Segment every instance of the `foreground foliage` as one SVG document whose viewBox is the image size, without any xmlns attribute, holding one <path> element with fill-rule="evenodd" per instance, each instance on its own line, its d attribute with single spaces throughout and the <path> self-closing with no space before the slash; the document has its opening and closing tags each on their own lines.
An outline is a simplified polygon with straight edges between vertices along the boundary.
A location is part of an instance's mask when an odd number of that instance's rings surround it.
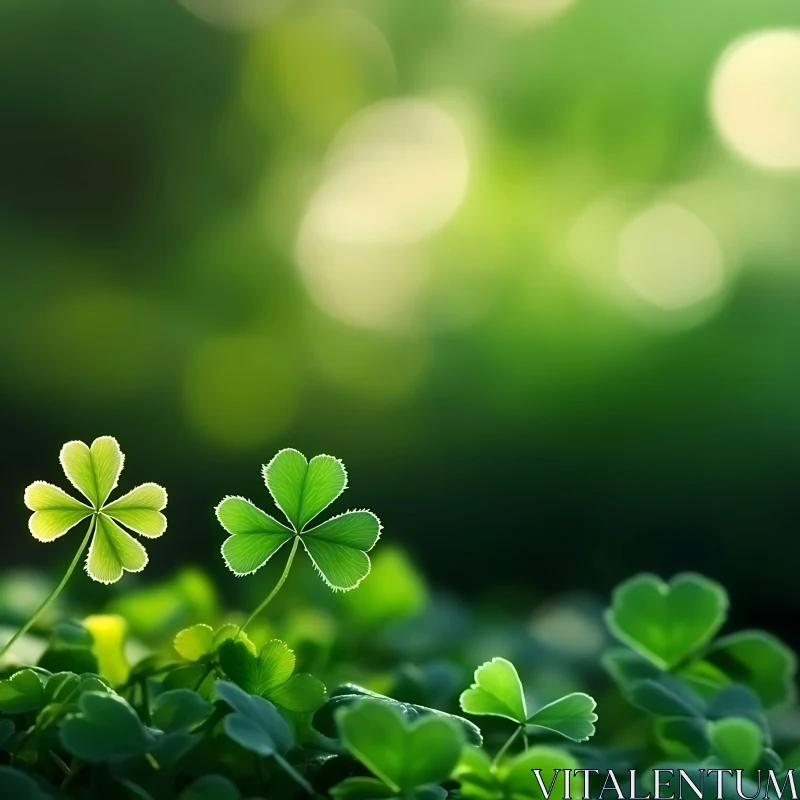
<svg viewBox="0 0 800 800">
<path fill-rule="evenodd" d="M 451 601 L 431 595 L 402 552 L 391 545 L 369 557 L 381 531 L 377 517 L 369 511 L 350 511 L 309 527 L 348 485 L 343 464 L 330 456 L 306 457 L 294 450 L 282 450 L 263 468 L 265 485 L 289 524 L 283 524 L 242 497 L 225 497 L 216 510 L 227 537 L 221 547 L 225 563 L 235 575 L 251 575 L 289 544 L 289 555 L 276 583 L 249 616 L 219 611 L 214 588 L 202 574 L 188 570 L 167 583 L 116 597 L 102 613 L 80 619 L 52 617 L 36 637 L 25 632 L 48 613 L 94 533 L 87 565 L 88 576 L 105 583 L 136 565 L 127 556 L 130 538 L 113 520 L 147 537 L 164 533 L 166 492 L 149 483 L 108 504 L 124 459 L 115 440 L 103 436 L 90 446 L 72 442 L 61 457 L 65 472 L 92 506 L 39 482 L 26 492 L 35 537 L 49 541 L 90 516 L 90 530 L 65 578 L 5 645 L 0 693 L 0 797 L 41 799 L 63 797 L 204 800 L 322 795 L 338 800 L 443 799 L 449 794 L 469 800 L 536 800 L 544 795 L 530 770 L 537 769 L 548 786 L 556 770 L 645 768 L 661 765 L 742 769 L 750 780 L 760 767 L 783 771 L 800 763 L 800 729 L 791 726 L 796 658 L 780 640 L 756 630 L 717 636 L 727 620 L 728 599 L 723 587 L 700 575 L 682 574 L 668 582 L 643 574 L 616 588 L 604 619 L 620 645 L 607 649 L 601 661 L 616 690 L 594 669 L 600 654 L 579 659 L 569 648 L 543 647 L 531 630 L 504 620 L 471 620 Z M 323 582 L 290 587 L 283 607 L 277 600 L 301 544 Z M 560 634 L 578 611 L 568 605 L 555 631 Z M 594 696 L 578 690 L 584 684 L 602 692 L 599 723 Z M 599 631 L 599 614 L 586 613 L 582 621 Z M 98 569 L 97 548 L 116 554 Z M 25 663 L 19 654 L 37 649 L 36 657 Z"/>
</svg>

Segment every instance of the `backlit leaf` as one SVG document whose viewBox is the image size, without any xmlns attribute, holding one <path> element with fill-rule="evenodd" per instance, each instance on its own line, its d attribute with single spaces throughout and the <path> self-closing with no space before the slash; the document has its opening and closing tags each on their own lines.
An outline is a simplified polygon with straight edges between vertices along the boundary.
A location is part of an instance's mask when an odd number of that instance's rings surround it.
<svg viewBox="0 0 800 800">
<path fill-rule="evenodd" d="M 594 723 L 598 720 L 594 711 L 597 705 L 593 697 L 583 693 L 572 693 L 549 704 L 540 709 L 528 718 L 526 727 L 542 728 L 559 734 L 576 742 L 587 741 L 595 732 Z"/>
<path fill-rule="evenodd" d="M 265 482 L 277 505 L 284 513 L 297 531 L 301 531 L 307 524 L 339 496 L 346 487 L 347 477 L 343 465 L 339 460 L 327 455 L 318 455 L 308 462 L 304 455 L 293 449 L 289 448 L 279 452 L 263 469 Z"/>
<path fill-rule="evenodd" d="M 513 664 L 504 658 L 495 658 L 480 666 L 475 672 L 473 685 L 461 694 L 460 705 L 463 711 L 470 714 L 499 716 L 523 724 L 528 716 L 521 682 Z"/>
<path fill-rule="evenodd" d="M 124 457 L 115 438 L 108 436 L 96 438 L 90 447 L 80 441 L 70 441 L 61 448 L 60 460 L 65 473 L 70 482 L 87 498 L 95 509 L 101 508 L 116 485 L 123 465 Z"/>
<path fill-rule="evenodd" d="M 142 545 L 104 514 L 97 514 L 96 519 L 96 528 L 86 562 L 86 571 L 93 580 L 107 584 L 114 583 L 122 577 L 123 571 L 138 572 L 144 569 L 148 562 L 148 556 Z"/>
<path fill-rule="evenodd" d="M 338 712 L 337 720 L 342 742 L 355 756 L 377 776 L 396 791 L 406 793 L 424 785 L 441 783 L 447 779 L 458 762 L 464 742 L 460 729 L 448 720 L 431 716 L 423 717 L 410 723 L 397 707 L 372 700 L 363 700 Z"/>
<path fill-rule="evenodd" d="M 722 586 L 700 575 L 685 573 L 674 577 L 668 584 L 652 574 L 643 574 L 623 583 L 615 589 L 611 608 L 605 614 L 610 631 L 621 641 L 663 669 L 673 668 L 711 640 L 725 621 L 728 607 L 727 594 Z"/>
</svg>

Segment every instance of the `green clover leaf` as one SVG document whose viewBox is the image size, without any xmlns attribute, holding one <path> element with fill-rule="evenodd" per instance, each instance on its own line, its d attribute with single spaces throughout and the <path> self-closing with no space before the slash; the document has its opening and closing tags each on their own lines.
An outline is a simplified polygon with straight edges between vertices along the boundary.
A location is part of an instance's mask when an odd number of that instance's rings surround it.
<svg viewBox="0 0 800 800">
<path fill-rule="evenodd" d="M 730 717 L 709 724 L 709 730 L 708 737 L 710 741 L 713 753 L 723 765 L 748 772 L 758 764 L 764 747 L 764 738 L 761 728 L 751 720 L 744 718 Z"/>
<path fill-rule="evenodd" d="M 13 674 L 10 678 L 0 681 L 0 712 L 8 714 L 17 714 L 37 710 L 42 707 L 44 700 L 44 684 L 40 675 L 30 669 L 23 669 Z"/>
<path fill-rule="evenodd" d="M 283 758 L 294 746 L 294 737 L 289 725 L 278 712 L 273 704 L 260 696 L 249 694 L 234 684 L 223 680 L 216 680 L 215 685 L 216 694 L 233 710 L 223 719 L 223 728 L 227 736 L 242 747 L 262 757 L 272 757 L 281 768 L 309 793 L 313 793 L 312 788 L 302 776 Z"/>
<path fill-rule="evenodd" d="M 197 779 L 178 796 L 178 800 L 241 800 L 242 796 L 235 784 L 225 777 L 218 774 L 207 774 Z"/>
<path fill-rule="evenodd" d="M 294 739 L 289 725 L 280 715 L 272 704 L 263 698 L 247 693 L 233 683 L 217 680 L 215 684 L 216 693 L 233 711 L 224 718 L 224 728 L 227 735 L 243 747 L 261 756 L 286 755 L 294 745 Z"/>
<path fill-rule="evenodd" d="M 90 691 L 82 695 L 78 701 L 79 713 L 69 717 L 62 723 L 60 730 L 61 741 L 66 750 L 76 757 L 92 763 L 117 761 L 148 752 L 155 744 L 155 735 L 142 724 L 136 713 L 126 701 L 117 695 Z"/>
<path fill-rule="evenodd" d="M 347 486 L 347 476 L 342 462 L 330 456 L 319 455 L 309 460 L 295 449 L 283 449 L 263 469 L 264 480 L 276 504 L 288 520 L 289 526 L 283 524 L 242 497 L 228 496 L 216 508 L 218 521 L 230 535 L 222 545 L 222 552 L 226 565 L 238 576 L 248 575 L 259 569 L 282 547 L 291 540 L 302 543 L 313 564 L 327 585 L 336 592 L 354 589 L 370 572 L 370 560 L 367 554 L 378 540 L 381 530 L 380 520 L 368 510 L 347 511 L 312 528 L 307 528 L 310 522 L 337 498 Z"/>
<path fill-rule="evenodd" d="M 532 715 L 528 714 L 522 685 L 514 665 L 504 658 L 496 657 L 480 666 L 474 673 L 474 683 L 460 695 L 460 705 L 463 711 L 475 715 L 497 716 L 516 722 L 520 727 L 545 729 L 576 742 L 587 741 L 595 732 L 594 724 L 597 720 L 595 699 L 585 693 L 571 693 L 541 708 Z"/>
<path fill-rule="evenodd" d="M 606 611 L 607 624 L 615 637 L 651 661 L 661 669 L 671 669 L 711 641 L 726 619 L 728 604 L 727 594 L 722 586 L 700 575 L 684 573 L 673 578 L 668 584 L 653 574 L 642 574 L 618 586 L 613 593 L 612 607 Z"/>
<path fill-rule="evenodd" d="M 459 727 L 466 742 L 480 747 L 483 743 L 481 731 L 475 724 L 460 716 L 416 704 L 402 702 L 351 683 L 346 683 L 333 690 L 327 702 L 314 716 L 314 728 L 329 738 L 336 738 L 338 734 L 336 719 L 340 709 L 348 707 L 366 699 L 392 706 L 410 722 L 423 717 L 432 716 L 445 719 Z"/>
<path fill-rule="evenodd" d="M 477 668 L 475 672 L 473 685 L 460 695 L 460 705 L 463 711 L 476 715 L 487 715 L 503 717 L 523 725 L 528 717 L 522 685 L 514 665 L 504 658 L 496 657 Z"/>
<path fill-rule="evenodd" d="M 330 788 L 330 795 L 336 800 L 383 800 L 397 796 L 395 791 L 379 779 L 367 777 L 351 777 Z"/>
<path fill-rule="evenodd" d="M 309 674 L 293 674 L 296 660 L 294 652 L 282 641 L 275 639 L 266 643 L 257 656 L 241 641 L 228 639 L 219 646 L 219 659 L 221 668 L 231 680 L 245 691 L 269 700 L 276 705 L 293 712 L 308 713 L 315 711 L 324 704 L 326 692 L 324 684 Z"/>
<path fill-rule="evenodd" d="M 494 765 L 486 752 L 476 747 L 465 747 L 452 777 L 460 783 L 461 795 L 469 800 L 542 800 L 546 797 L 556 798 L 563 797 L 563 773 L 569 773 L 570 796 L 580 795 L 579 777 L 573 773 L 579 766 L 578 761 L 569 752 L 548 746 L 534 746 L 513 757 L 507 758 Z M 547 791 L 542 791 L 536 778 L 531 774 L 534 769 L 538 770 L 540 779 Z"/>
<path fill-rule="evenodd" d="M 763 631 L 743 631 L 720 638 L 712 644 L 705 657 L 707 662 L 721 670 L 731 681 L 749 686 L 757 693 L 767 709 L 793 702 L 795 696 L 795 677 L 797 670 L 797 659 L 793 651 L 778 638 Z"/>
<path fill-rule="evenodd" d="M 339 711 L 336 716 L 341 739 L 350 752 L 396 793 L 407 794 L 423 786 L 440 784 L 448 778 L 458 762 L 464 742 L 460 728 L 445 718 L 424 715 L 411 723 L 397 707 L 374 700 L 362 700 Z"/>
<path fill-rule="evenodd" d="M 19 770 L 9 766 L 0 766 L 0 797 L 7 798 L 14 798 L 14 800 L 51 800 L 52 795 L 40 787 L 39 783 L 31 776 Z M 38 780 L 44 783 L 43 779 L 37 777 Z"/>
<path fill-rule="evenodd" d="M 147 565 L 148 557 L 144 547 L 119 525 L 124 526 L 141 536 L 152 538 L 162 536 L 168 523 L 162 512 L 167 502 L 166 490 L 154 483 L 142 484 L 116 500 L 107 502 L 116 485 L 124 463 L 124 457 L 116 440 L 108 435 L 95 439 L 90 447 L 79 441 L 68 442 L 61 448 L 60 461 L 67 478 L 89 503 L 74 498 L 58 487 L 42 481 L 33 482 L 25 491 L 25 504 L 33 513 L 29 521 L 30 532 L 38 541 L 49 542 L 61 537 L 81 521 L 91 517 L 90 530 L 93 534 L 85 567 L 92 580 L 107 584 L 117 582 L 124 571 L 139 572 Z"/>
<path fill-rule="evenodd" d="M 156 697 L 152 708 L 151 721 L 154 726 L 166 733 L 191 730 L 208 718 L 214 710 L 213 706 L 202 698 L 196 692 L 189 689 L 176 689 L 163 692 Z"/>
<path fill-rule="evenodd" d="M 222 644 L 227 640 L 235 639 L 245 645 L 248 651 L 254 655 L 256 654 L 255 646 L 244 632 L 240 630 L 239 626 L 228 623 L 221 626 L 215 631 L 208 625 L 200 623 L 181 630 L 175 637 L 173 645 L 178 654 L 188 661 L 200 661 L 214 655 Z"/>
<path fill-rule="evenodd" d="M 597 705 L 595 699 L 584 693 L 576 692 L 565 696 L 543 707 L 527 719 L 526 730 L 533 728 L 540 728 L 557 733 L 572 741 L 579 742 L 587 741 L 595 732 L 594 724 L 598 718 L 594 712 Z"/>
</svg>

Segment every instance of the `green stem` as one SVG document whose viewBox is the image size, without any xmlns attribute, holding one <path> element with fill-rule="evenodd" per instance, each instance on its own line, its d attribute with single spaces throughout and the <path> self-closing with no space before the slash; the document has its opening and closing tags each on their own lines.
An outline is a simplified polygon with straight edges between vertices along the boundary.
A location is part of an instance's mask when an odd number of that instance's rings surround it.
<svg viewBox="0 0 800 800">
<path fill-rule="evenodd" d="M 261 604 L 253 611 L 246 621 L 240 628 L 236 638 L 244 631 L 257 615 L 259 615 L 273 599 L 286 581 L 296 553 L 299 545 L 300 538 L 298 534 L 294 539 L 293 545 L 283 572 L 274 588 Z"/>
<path fill-rule="evenodd" d="M 216 669 L 216 665 L 212 663 L 207 668 L 204 672 L 200 680 L 197 684 L 193 690 L 198 693 L 203 684 L 211 673 Z"/>
<path fill-rule="evenodd" d="M 499 763 L 502 757 L 521 732 L 523 729 L 522 725 L 515 730 L 498 752 L 495 757 L 493 763 L 495 766 Z"/>
<path fill-rule="evenodd" d="M 92 514 L 92 517 L 89 528 L 67 571 L 61 581 L 42 603 L 28 620 L 0 650 L 0 659 L 9 650 L 12 645 L 34 625 L 51 604 L 58 596 L 64 588 L 79 562 L 91 538 L 95 524 L 96 516 Z"/>
<path fill-rule="evenodd" d="M 69 772 L 66 776 L 60 787 L 62 791 L 69 787 L 83 768 L 84 764 L 81 760 L 74 756 L 69 767 Z"/>
</svg>

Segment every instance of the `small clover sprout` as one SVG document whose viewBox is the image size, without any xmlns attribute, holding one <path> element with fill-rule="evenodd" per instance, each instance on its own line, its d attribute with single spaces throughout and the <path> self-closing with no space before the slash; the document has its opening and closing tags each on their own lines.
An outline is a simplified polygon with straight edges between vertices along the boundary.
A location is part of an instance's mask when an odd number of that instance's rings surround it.
<svg viewBox="0 0 800 800">
<path fill-rule="evenodd" d="M 273 598 L 285 581 L 298 548 L 301 542 L 316 569 L 327 585 L 335 591 L 345 591 L 355 588 L 369 573 L 371 564 L 367 552 L 372 549 L 380 536 L 381 524 L 376 515 L 366 510 L 347 511 L 311 528 L 306 527 L 345 490 L 347 483 L 347 474 L 341 461 L 328 455 L 318 455 L 309 461 L 295 449 L 287 448 L 279 452 L 263 469 L 264 480 L 273 499 L 288 521 L 288 526 L 271 517 L 248 500 L 234 496 L 227 497 L 218 505 L 216 512 L 219 522 L 230 535 L 221 546 L 226 565 L 238 576 L 249 575 L 261 568 L 281 548 L 291 540 L 293 544 L 284 571 L 274 589 L 243 625 L 242 631 Z"/>
<path fill-rule="evenodd" d="M 463 711 L 475 715 L 498 716 L 515 722 L 518 726 L 501 750 L 497 757 L 501 757 L 520 732 L 541 729 L 551 731 L 575 742 L 585 741 L 594 735 L 597 716 L 594 712 L 597 704 L 592 697 L 583 693 L 573 693 L 560 698 L 529 715 L 522 685 L 515 667 L 510 661 L 502 658 L 495 658 L 481 665 L 475 672 L 473 685 L 461 694 L 460 705 Z"/>
<path fill-rule="evenodd" d="M 154 538 L 163 535 L 168 523 L 162 512 L 167 502 L 167 492 L 155 483 L 142 484 L 116 500 L 109 502 L 109 495 L 116 488 L 125 458 L 116 440 L 110 436 L 96 438 L 90 447 L 79 441 L 68 442 L 61 449 L 60 462 L 67 478 L 89 503 L 77 500 L 58 487 L 43 481 L 37 481 L 26 487 L 24 503 L 33 513 L 29 521 L 29 529 L 36 540 L 50 542 L 62 536 L 83 520 L 90 518 L 89 528 L 74 558 L 61 582 L 25 624 L 0 650 L 1 657 L 19 637 L 27 631 L 62 590 L 76 567 L 86 547 L 91 543 L 85 565 L 89 577 L 103 584 L 115 583 L 125 571 L 140 572 L 149 561 L 143 546 L 120 526 L 125 526 L 143 537 Z"/>
</svg>

